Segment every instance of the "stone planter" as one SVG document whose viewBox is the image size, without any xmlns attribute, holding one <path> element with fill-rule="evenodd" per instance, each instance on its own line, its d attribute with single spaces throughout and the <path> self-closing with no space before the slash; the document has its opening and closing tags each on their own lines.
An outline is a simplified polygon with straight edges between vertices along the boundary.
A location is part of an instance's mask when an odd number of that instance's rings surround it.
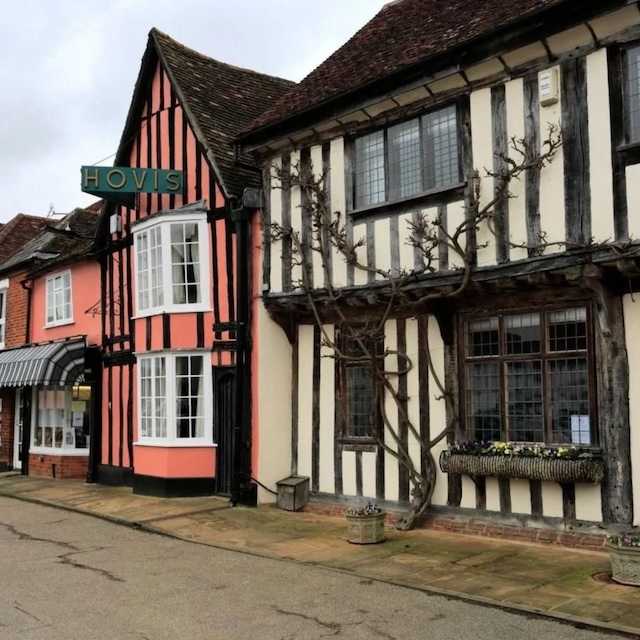
<svg viewBox="0 0 640 640">
<path fill-rule="evenodd" d="M 567 483 L 579 482 L 584 483 L 598 483 L 604 478 L 604 469 L 602 461 L 596 458 L 573 459 L 557 458 L 479 455 L 453 453 L 449 451 L 443 451 L 440 456 L 439 462 L 441 470 L 446 473 L 450 473 L 473 476 L 486 476 L 508 478 L 516 478 Z"/>
<path fill-rule="evenodd" d="M 354 544 L 372 544 L 381 542 L 385 540 L 384 533 L 386 513 L 387 512 L 383 511 L 379 513 L 370 515 L 352 515 L 346 514 L 347 524 L 347 541 Z"/>
<path fill-rule="evenodd" d="M 640 586 L 640 547 L 621 547 L 607 542 L 606 546 L 609 552 L 612 572 L 612 579 L 621 584 L 635 586 Z"/>
</svg>

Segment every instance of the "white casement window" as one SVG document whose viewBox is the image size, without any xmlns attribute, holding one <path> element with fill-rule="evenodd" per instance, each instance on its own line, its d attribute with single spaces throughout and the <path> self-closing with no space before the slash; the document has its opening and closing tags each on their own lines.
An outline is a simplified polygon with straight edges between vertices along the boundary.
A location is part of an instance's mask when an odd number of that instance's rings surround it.
<svg viewBox="0 0 640 640">
<path fill-rule="evenodd" d="M 212 393 L 211 364 L 205 353 L 183 352 L 163 352 L 138 356 L 139 414 L 139 444 L 153 444 L 169 446 L 189 446 L 207 444 L 212 444 Z"/>
<path fill-rule="evenodd" d="M 134 243 L 136 247 L 136 264 L 137 310 L 139 316 L 162 312 L 199 311 L 208 310 L 208 282 L 209 278 L 208 259 L 207 225 L 205 216 L 189 216 L 174 215 L 155 218 L 140 223 L 134 232 Z"/>
<path fill-rule="evenodd" d="M 48 277 L 46 281 L 46 326 L 54 326 L 73 322 L 72 309 L 71 271 L 67 271 Z"/>
<path fill-rule="evenodd" d="M 7 314 L 7 298 L 9 282 L 8 278 L 0 281 L 0 349 L 4 349 L 5 343 L 6 320 Z"/>
<path fill-rule="evenodd" d="M 33 421 L 35 425 L 30 449 L 31 453 L 51 453 L 72 455 L 76 454 L 87 455 L 89 447 L 91 392 L 90 386 L 78 385 L 55 388 L 39 387 L 34 391 L 35 404 Z"/>
</svg>

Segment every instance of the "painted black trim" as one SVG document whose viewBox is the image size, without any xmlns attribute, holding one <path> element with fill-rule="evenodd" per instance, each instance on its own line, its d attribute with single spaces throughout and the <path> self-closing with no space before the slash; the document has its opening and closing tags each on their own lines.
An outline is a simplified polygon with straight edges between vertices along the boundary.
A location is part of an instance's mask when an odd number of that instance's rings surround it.
<svg viewBox="0 0 640 640">
<path fill-rule="evenodd" d="M 315 492 L 319 491 L 320 466 L 320 425 L 321 420 L 320 411 L 321 340 L 321 332 L 320 327 L 314 325 L 313 345 L 312 384 L 312 430 L 311 453 L 311 491 Z"/>
<path fill-rule="evenodd" d="M 188 180 L 189 170 L 187 138 L 189 129 L 189 125 L 184 109 L 181 110 L 182 124 L 182 156 L 183 186 L 183 203 L 189 202 Z"/>
<path fill-rule="evenodd" d="M 197 347 L 200 348 L 204 348 L 205 344 L 204 327 L 204 313 L 199 311 L 196 315 L 196 325 Z"/>
<path fill-rule="evenodd" d="M 217 219 L 209 221 L 211 237 L 211 252 L 213 267 L 212 296 L 214 323 L 220 323 L 221 319 L 220 313 L 219 274 L 220 270 L 218 262 L 217 229 Z M 210 172 L 210 181 L 209 206 L 213 208 L 215 204 L 216 192 L 215 184 L 213 181 L 213 172 Z M 219 339 L 222 337 L 220 332 L 216 331 L 215 338 Z"/>
<path fill-rule="evenodd" d="M 118 462 L 119 466 L 123 466 L 124 458 L 124 441 L 125 437 L 124 430 L 124 410 L 123 399 L 124 394 L 123 367 L 122 364 L 119 368 L 118 381 L 118 408 L 119 430 L 118 457 Z"/>
<path fill-rule="evenodd" d="M 163 335 L 163 349 L 171 349 L 171 316 L 166 313 L 162 313 Z"/>
<path fill-rule="evenodd" d="M 216 483 L 215 478 L 164 478 L 137 474 L 133 474 L 133 480 L 132 485 L 134 494 L 168 498 L 175 497 L 189 497 L 215 495 L 216 487 Z"/>
<path fill-rule="evenodd" d="M 145 341 L 145 347 L 147 351 L 151 351 L 152 347 L 152 319 L 149 315 L 145 319 L 146 332 Z"/>
<path fill-rule="evenodd" d="M 154 114 L 156 128 L 156 136 L 155 140 L 156 152 L 156 168 L 163 168 L 162 149 L 162 143 L 161 145 L 162 137 L 161 114 L 162 113 L 158 112 Z M 162 200 L 163 196 L 159 193 L 156 197 L 156 211 L 160 211 L 163 209 Z"/>
<path fill-rule="evenodd" d="M 133 468 L 126 468 L 102 464 L 98 464 L 96 468 L 95 477 L 95 481 L 99 484 L 107 486 L 126 486 L 131 487 L 133 484 Z"/>
</svg>

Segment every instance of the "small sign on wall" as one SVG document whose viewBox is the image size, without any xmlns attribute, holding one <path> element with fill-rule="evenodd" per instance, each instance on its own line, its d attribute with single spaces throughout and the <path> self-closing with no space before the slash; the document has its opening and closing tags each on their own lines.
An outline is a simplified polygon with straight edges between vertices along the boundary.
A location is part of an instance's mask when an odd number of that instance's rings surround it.
<svg viewBox="0 0 640 640">
<path fill-rule="evenodd" d="M 549 106 L 558 102 L 559 96 L 558 67 L 544 70 L 538 73 L 539 101 L 541 106 Z"/>
</svg>

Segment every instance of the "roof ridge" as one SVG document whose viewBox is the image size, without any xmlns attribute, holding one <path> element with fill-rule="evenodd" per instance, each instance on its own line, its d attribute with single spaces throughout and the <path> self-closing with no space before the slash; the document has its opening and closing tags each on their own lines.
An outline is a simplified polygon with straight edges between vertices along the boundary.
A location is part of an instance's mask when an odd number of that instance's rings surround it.
<svg viewBox="0 0 640 640">
<path fill-rule="evenodd" d="M 292 85 L 298 84 L 294 81 L 271 74 L 269 74 L 245 67 L 240 66 L 225 62 L 202 53 L 182 43 L 156 27 L 153 27 L 150 32 L 150 35 L 158 35 L 171 41 L 171 43 L 196 56 L 208 62 L 213 62 L 219 65 L 235 70 L 278 81 Z"/>
</svg>

